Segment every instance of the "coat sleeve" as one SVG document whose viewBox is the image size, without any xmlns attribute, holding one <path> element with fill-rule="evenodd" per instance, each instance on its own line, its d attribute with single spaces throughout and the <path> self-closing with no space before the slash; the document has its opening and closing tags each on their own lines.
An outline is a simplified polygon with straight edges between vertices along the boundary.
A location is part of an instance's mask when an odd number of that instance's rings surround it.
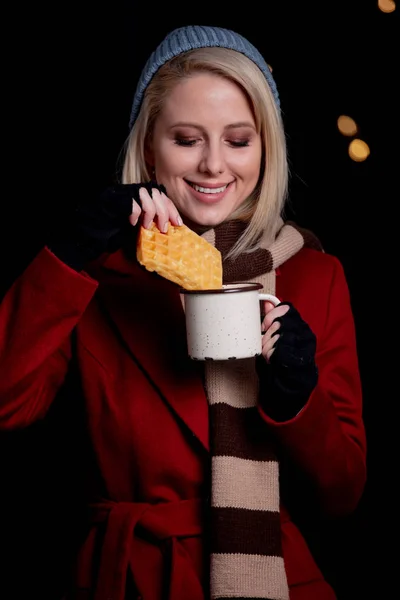
<svg viewBox="0 0 400 600">
<path fill-rule="evenodd" d="M 6 293 L 0 305 L 0 428 L 8 430 L 25 427 L 44 416 L 65 378 L 71 353 L 70 342 L 70 335 L 97 289 L 97 282 L 84 273 L 78 273 L 67 266 L 46 248 L 44 247 Z"/>
<path fill-rule="evenodd" d="M 324 512 L 331 515 L 350 514 L 356 507 L 364 490 L 366 478 L 366 438 L 362 412 L 362 389 L 359 370 L 354 319 L 351 307 L 349 291 L 342 264 L 335 258 L 332 264 L 328 298 L 322 331 L 317 336 L 317 349 L 316 360 L 319 372 L 319 380 L 306 405 L 295 417 L 287 421 L 278 423 L 269 418 L 260 406 L 260 414 L 279 440 L 289 458 L 306 476 L 315 488 Z"/>
</svg>

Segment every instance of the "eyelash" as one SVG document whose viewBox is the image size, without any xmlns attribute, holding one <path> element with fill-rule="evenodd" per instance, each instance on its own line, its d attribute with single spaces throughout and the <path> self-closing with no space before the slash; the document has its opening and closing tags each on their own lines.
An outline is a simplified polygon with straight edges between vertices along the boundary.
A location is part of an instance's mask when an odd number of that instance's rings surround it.
<svg viewBox="0 0 400 600">
<path fill-rule="evenodd" d="M 195 144 L 197 140 L 195 139 L 188 139 L 178 138 L 175 140 L 175 144 L 185 147 L 193 147 Z M 235 148 L 238 148 L 245 147 L 249 146 L 249 142 L 248 140 L 244 140 L 242 141 L 232 141 L 228 142 Z"/>
</svg>

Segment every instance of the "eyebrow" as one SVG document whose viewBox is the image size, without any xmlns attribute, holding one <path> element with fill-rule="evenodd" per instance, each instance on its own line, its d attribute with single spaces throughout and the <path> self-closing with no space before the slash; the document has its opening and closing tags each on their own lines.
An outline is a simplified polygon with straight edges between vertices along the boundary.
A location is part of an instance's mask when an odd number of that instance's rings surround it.
<svg viewBox="0 0 400 600">
<path fill-rule="evenodd" d="M 250 122 L 248 121 L 241 121 L 243 122 L 238 122 L 230 124 L 225 127 L 225 129 L 234 129 L 247 127 L 256 130 L 255 126 Z M 173 124 L 170 128 L 171 129 L 178 127 L 189 127 L 199 129 L 204 129 L 202 126 L 196 123 L 188 122 L 178 122 Z"/>
<path fill-rule="evenodd" d="M 233 123 L 227 126 L 226 129 L 238 128 L 242 128 L 247 127 L 252 129 L 255 130 L 255 126 L 250 122 L 246 121 L 241 122 Z"/>
</svg>

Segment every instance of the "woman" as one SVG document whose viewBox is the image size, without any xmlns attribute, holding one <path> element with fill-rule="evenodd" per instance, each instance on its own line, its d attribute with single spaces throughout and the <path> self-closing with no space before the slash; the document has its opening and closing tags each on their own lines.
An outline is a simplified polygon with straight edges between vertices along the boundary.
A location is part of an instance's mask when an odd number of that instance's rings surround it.
<svg viewBox="0 0 400 600">
<path fill-rule="evenodd" d="M 21 428 L 43 418 L 74 367 L 79 374 L 91 459 L 87 474 L 90 526 L 79 552 L 67 598 L 170 600 L 199 600 L 210 597 L 326 600 L 336 598 L 312 556 L 289 508 L 302 495 L 314 509 L 336 516 L 352 513 L 364 490 L 366 448 L 354 325 L 345 275 L 338 259 L 323 252 L 312 234 L 282 220 L 288 177 L 285 142 L 276 85 L 262 55 L 241 35 L 219 28 L 192 26 L 172 31 L 161 43 L 145 65 L 134 97 L 121 184 L 108 189 L 99 201 L 79 207 L 71 234 L 43 249 L 9 290 L 1 305 L 1 427 L 6 430 Z M 225 281 L 257 281 L 283 301 L 277 307 L 265 302 L 262 326 L 262 357 L 202 366 L 188 359 L 185 342 L 184 311 L 177 286 L 141 268 L 135 259 L 136 231 L 154 223 L 164 232 L 168 222 L 179 227 L 183 222 L 221 250 Z M 287 477 L 296 490 L 285 497 Z"/>
</svg>

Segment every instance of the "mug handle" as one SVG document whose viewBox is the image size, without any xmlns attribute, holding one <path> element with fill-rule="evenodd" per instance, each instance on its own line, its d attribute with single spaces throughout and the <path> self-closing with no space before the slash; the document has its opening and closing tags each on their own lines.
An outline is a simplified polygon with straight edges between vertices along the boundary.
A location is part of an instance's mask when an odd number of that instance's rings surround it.
<svg viewBox="0 0 400 600">
<path fill-rule="evenodd" d="M 260 293 L 258 296 L 260 301 L 262 300 L 271 302 L 275 306 L 276 306 L 281 303 L 281 300 L 280 300 L 275 296 L 271 294 Z"/>
</svg>

